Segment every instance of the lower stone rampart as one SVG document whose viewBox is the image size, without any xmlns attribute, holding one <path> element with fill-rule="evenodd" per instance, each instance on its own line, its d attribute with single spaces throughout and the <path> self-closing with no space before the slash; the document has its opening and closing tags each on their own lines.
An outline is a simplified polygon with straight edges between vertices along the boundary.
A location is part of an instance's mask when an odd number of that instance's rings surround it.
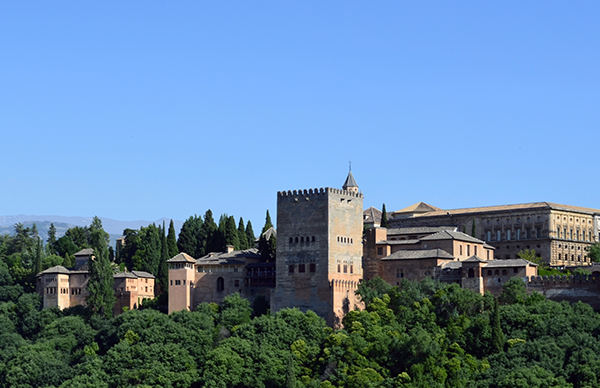
<svg viewBox="0 0 600 388">
<path fill-rule="evenodd" d="M 555 301 L 566 301 L 573 303 L 580 301 L 590 304 L 596 311 L 600 311 L 600 275 L 591 275 L 587 276 L 573 275 L 554 276 L 533 276 L 530 278 L 524 278 L 528 292 L 535 291 L 541 293 L 549 299 Z"/>
</svg>

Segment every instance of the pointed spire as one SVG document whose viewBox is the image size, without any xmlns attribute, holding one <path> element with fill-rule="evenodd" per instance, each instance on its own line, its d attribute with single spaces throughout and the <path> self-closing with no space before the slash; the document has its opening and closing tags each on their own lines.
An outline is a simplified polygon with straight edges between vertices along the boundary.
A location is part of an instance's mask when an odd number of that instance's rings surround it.
<svg viewBox="0 0 600 388">
<path fill-rule="evenodd" d="M 358 192 L 358 186 L 351 171 L 349 171 L 349 173 L 343 186 L 343 189 L 351 191 Z"/>
</svg>

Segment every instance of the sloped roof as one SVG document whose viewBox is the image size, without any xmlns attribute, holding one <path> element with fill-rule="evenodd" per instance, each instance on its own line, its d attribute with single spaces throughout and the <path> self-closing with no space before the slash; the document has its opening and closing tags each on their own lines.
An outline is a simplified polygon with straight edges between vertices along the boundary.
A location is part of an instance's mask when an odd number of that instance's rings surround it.
<svg viewBox="0 0 600 388">
<path fill-rule="evenodd" d="M 419 202 L 417 203 L 412 205 L 394 212 L 392 213 L 394 214 L 411 213 L 423 213 L 437 211 L 442 211 L 442 209 L 436 207 L 423 202 Z"/>
<path fill-rule="evenodd" d="M 382 240 L 377 242 L 376 244 L 385 245 L 407 245 L 416 244 L 420 242 L 420 240 L 418 239 L 413 239 L 409 240 Z"/>
<path fill-rule="evenodd" d="M 94 250 L 91 248 L 86 248 L 79 251 L 74 254 L 76 256 L 92 255 L 94 254 Z"/>
<path fill-rule="evenodd" d="M 475 255 L 474 255 L 465 260 L 462 261 L 465 262 L 482 262 L 484 263 L 488 261 L 482 259 Z"/>
<path fill-rule="evenodd" d="M 456 231 L 444 230 L 428 236 L 423 237 L 420 241 L 439 240 L 456 240 L 468 242 L 479 243 L 484 244 L 484 241 L 478 239 L 464 233 Z"/>
<path fill-rule="evenodd" d="M 184 262 L 189 262 L 194 263 L 195 261 L 196 260 L 189 255 L 183 252 L 181 252 L 172 258 L 166 261 L 169 263 Z"/>
<path fill-rule="evenodd" d="M 485 267 L 487 268 L 500 267 L 522 267 L 528 265 L 537 266 L 539 265 L 524 259 L 497 259 L 495 260 L 490 260 Z"/>
<path fill-rule="evenodd" d="M 369 207 L 369 208 L 363 211 L 363 222 L 368 223 L 380 224 L 381 222 L 382 215 L 382 211 L 374 207 Z"/>
<path fill-rule="evenodd" d="M 453 260 L 455 258 L 447 252 L 441 249 L 437 248 L 438 249 L 416 250 L 399 250 L 386 257 L 380 260 L 399 260 L 416 259 L 437 258 L 449 260 Z"/>
<path fill-rule="evenodd" d="M 343 188 L 344 190 L 350 187 L 358 187 L 358 186 L 353 175 L 351 171 L 350 171 L 347 177 L 343 186 Z"/>
<path fill-rule="evenodd" d="M 143 271 L 139 271 L 133 270 L 135 271 L 131 271 L 136 277 L 143 278 L 155 278 L 155 276 L 150 273 Z"/>
<path fill-rule="evenodd" d="M 133 273 L 129 272 L 118 272 L 120 273 L 115 273 L 113 276 L 113 278 L 138 278 Z"/>
<path fill-rule="evenodd" d="M 401 235 L 412 234 L 434 233 L 445 230 L 449 230 L 456 231 L 456 226 L 445 226 L 433 227 L 425 226 L 423 227 L 410 227 L 394 228 L 388 229 L 387 234 L 389 236 Z"/>
<path fill-rule="evenodd" d="M 47 274 L 70 274 L 70 271 L 66 268 L 62 266 L 58 265 L 47 269 L 39 273 L 38 275 Z"/>
<path fill-rule="evenodd" d="M 439 209 L 435 211 L 419 215 L 419 217 L 431 217 L 453 215 L 477 213 L 502 212 L 520 210 L 547 209 L 551 209 L 572 211 L 590 214 L 600 214 L 600 209 L 582 207 L 546 202 L 535 202 L 531 203 L 493 206 L 478 207 L 445 210 Z"/>
<path fill-rule="evenodd" d="M 213 252 L 198 259 L 194 262 L 198 265 L 234 265 L 245 264 L 245 259 L 260 259 L 261 257 L 256 248 L 252 248 L 247 250 L 241 250 L 229 252 Z"/>
<path fill-rule="evenodd" d="M 277 233 L 275 229 L 273 227 L 269 227 L 265 232 L 260 235 L 263 236 L 264 236 L 266 240 L 270 240 L 270 239 L 273 235 L 276 239 L 277 236 Z"/>
</svg>

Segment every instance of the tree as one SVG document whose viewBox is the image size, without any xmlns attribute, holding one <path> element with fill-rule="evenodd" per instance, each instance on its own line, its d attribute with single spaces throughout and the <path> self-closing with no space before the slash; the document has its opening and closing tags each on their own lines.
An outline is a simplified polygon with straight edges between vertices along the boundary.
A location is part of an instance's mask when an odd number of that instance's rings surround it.
<svg viewBox="0 0 600 388">
<path fill-rule="evenodd" d="M 159 283 L 161 292 L 165 292 L 168 291 L 168 271 L 167 260 L 170 259 L 168 251 L 168 245 L 167 238 L 165 234 L 165 224 L 163 220 L 163 225 L 161 229 L 161 256 L 158 270 L 157 279 Z"/>
<path fill-rule="evenodd" d="M 543 263 L 542 262 L 541 257 L 537 257 L 535 249 L 525 249 L 518 252 L 517 256 L 521 259 L 527 260 L 534 263 L 539 264 Z"/>
<path fill-rule="evenodd" d="M 177 246 L 176 233 L 173 220 L 170 220 L 170 223 L 167 238 L 167 242 L 168 254 L 169 258 L 171 258 L 175 256 L 179 253 Z"/>
<path fill-rule="evenodd" d="M 473 218 L 472 222 L 472 226 L 471 235 L 472 237 L 476 237 L 476 229 L 475 218 Z"/>
<path fill-rule="evenodd" d="M 250 248 L 244 225 L 243 219 L 244 218 L 240 217 L 237 234 L 240 242 L 240 249 L 244 250 Z"/>
<path fill-rule="evenodd" d="M 500 319 L 500 315 L 498 303 L 497 299 L 494 298 L 494 310 L 492 314 L 491 325 L 492 323 L 492 346 L 495 351 L 499 353 L 503 352 L 505 340 L 505 338 L 501 328 Z"/>
<path fill-rule="evenodd" d="M 255 245 L 256 238 L 254 234 L 251 222 L 250 223 L 250 219 L 247 223 L 246 228 L 246 234 L 249 248 L 253 248 Z"/>
<path fill-rule="evenodd" d="M 265 232 L 270 228 L 273 227 L 273 226 L 269 212 L 269 210 L 267 210 L 266 213 L 265 225 L 263 227 L 261 234 Z"/>
<path fill-rule="evenodd" d="M 56 237 L 56 228 L 53 223 L 51 223 L 48 231 L 47 246 L 48 254 L 56 254 L 56 252 L 54 246 L 56 242 L 57 238 Z"/>
<path fill-rule="evenodd" d="M 218 228 L 214 220 L 212 212 L 209 208 L 205 213 L 203 222 L 201 230 L 201 236 L 205 239 L 204 251 L 204 255 L 213 252 L 222 251 L 223 247 L 219 244 Z"/>
<path fill-rule="evenodd" d="M 388 224 L 387 213 L 385 203 L 384 203 L 382 207 L 382 213 L 380 225 L 381 227 L 388 228 Z"/>
<path fill-rule="evenodd" d="M 181 229 L 179 235 L 177 242 L 178 251 L 186 253 L 190 255 L 195 255 L 198 243 L 197 239 L 198 233 L 198 225 L 197 216 L 190 216 L 183 224 Z"/>
<path fill-rule="evenodd" d="M 235 250 L 240 250 L 240 240 L 238 236 L 238 231 L 236 226 L 234 216 L 225 217 L 225 229 L 224 240 L 226 246 L 231 245 L 233 246 Z"/>
<path fill-rule="evenodd" d="M 88 306 L 95 312 L 103 316 L 107 316 L 112 315 L 112 309 L 116 301 L 113 290 L 113 272 L 108 257 L 107 233 L 102 228 L 101 220 L 97 217 L 94 217 L 94 221 L 90 230 L 91 244 L 94 250 L 94 255 L 88 264 L 90 273 L 87 289 L 88 293 L 86 300 Z"/>
<path fill-rule="evenodd" d="M 600 262 L 600 243 L 595 243 L 591 245 L 587 247 L 586 246 L 587 256 L 591 262 Z"/>
</svg>

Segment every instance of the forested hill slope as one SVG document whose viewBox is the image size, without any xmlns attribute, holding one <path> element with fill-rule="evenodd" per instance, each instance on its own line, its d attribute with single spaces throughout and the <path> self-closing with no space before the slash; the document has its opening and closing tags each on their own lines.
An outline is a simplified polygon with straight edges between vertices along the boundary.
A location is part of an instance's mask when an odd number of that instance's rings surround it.
<svg viewBox="0 0 600 388">
<path fill-rule="evenodd" d="M 402 282 L 399 287 L 391 287 L 379 280 L 363 283 L 359 291 L 367 303 L 366 311 L 351 311 L 344 320 L 345 330 L 334 331 L 312 312 L 305 313 L 292 309 L 269 315 L 254 314 L 249 302 L 236 295 L 228 296 L 222 306 L 202 304 L 193 312 L 185 311 L 167 315 L 151 309 L 129 311 L 113 319 L 103 319 L 80 307 L 60 311 L 53 309 L 40 310 L 40 298 L 34 294 L 23 294 L 13 282 L 4 262 L 0 265 L 0 387 L 346 387 L 598 387 L 600 382 L 600 316 L 584 303 L 571 304 L 548 301 L 536 293 L 528 297 L 521 281 L 515 278 L 505 285 L 505 291 L 496 301 L 491 295 L 482 296 L 456 286 L 425 281 L 421 283 Z"/>
</svg>

